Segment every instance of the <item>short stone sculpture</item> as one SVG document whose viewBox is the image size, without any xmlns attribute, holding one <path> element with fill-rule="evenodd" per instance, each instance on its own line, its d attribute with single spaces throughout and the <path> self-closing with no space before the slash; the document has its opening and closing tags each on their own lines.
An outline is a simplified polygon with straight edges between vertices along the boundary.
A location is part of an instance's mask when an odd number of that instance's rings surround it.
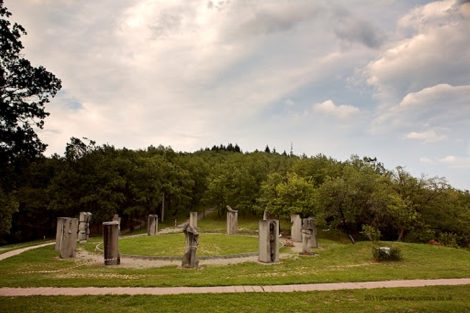
<svg viewBox="0 0 470 313">
<path fill-rule="evenodd" d="M 78 238 L 79 242 L 86 242 L 89 238 L 90 231 L 90 227 L 89 227 L 91 219 L 92 213 L 88 212 L 80 212 L 79 217 L 79 229 Z"/>
<path fill-rule="evenodd" d="M 149 236 L 153 236 L 157 234 L 158 232 L 158 215 L 153 214 L 149 214 L 151 215 L 148 215 L 147 228 L 147 233 Z"/>
<path fill-rule="evenodd" d="M 189 268 L 199 267 L 198 266 L 199 261 L 198 261 L 196 253 L 199 241 L 199 234 L 196 228 L 191 226 L 189 223 L 186 223 L 183 229 L 185 235 L 186 243 L 185 254 L 184 252 L 182 263 L 182 267 Z"/>
<path fill-rule="evenodd" d="M 56 235 L 56 245 L 61 258 L 74 258 L 76 249 L 78 230 L 78 218 L 62 217 L 58 219 Z"/>
<path fill-rule="evenodd" d="M 119 232 L 119 221 L 111 221 L 109 222 L 103 222 L 103 234 L 104 256 L 104 265 L 120 265 L 120 256 L 118 244 Z"/>
<path fill-rule="evenodd" d="M 234 210 L 229 206 L 227 204 L 227 233 L 228 235 L 235 234 L 238 232 L 238 210 Z"/>
<path fill-rule="evenodd" d="M 279 261 L 279 221 L 272 219 L 265 220 L 259 221 L 259 252 L 258 261 L 266 263 L 273 263 Z"/>
<path fill-rule="evenodd" d="M 190 212 L 190 216 L 189 223 L 193 228 L 197 228 L 198 216 L 198 212 Z"/>
<path fill-rule="evenodd" d="M 311 248 L 318 248 L 318 245 L 316 239 L 316 229 L 315 225 L 314 220 L 313 218 L 306 218 L 302 220 L 302 254 L 312 254 Z"/>
<path fill-rule="evenodd" d="M 112 220 L 113 221 L 117 221 L 118 223 L 118 228 L 120 231 L 121 218 L 118 214 L 114 214 Z"/>
<path fill-rule="evenodd" d="M 292 214 L 291 217 L 291 224 L 292 222 L 291 231 L 291 240 L 294 242 L 302 242 L 302 220 L 299 214 Z"/>
</svg>

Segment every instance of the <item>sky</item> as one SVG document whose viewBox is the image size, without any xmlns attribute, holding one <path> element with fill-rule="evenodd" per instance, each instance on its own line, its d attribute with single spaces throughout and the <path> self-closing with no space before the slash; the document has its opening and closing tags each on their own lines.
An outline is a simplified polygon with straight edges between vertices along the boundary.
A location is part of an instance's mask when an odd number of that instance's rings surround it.
<svg viewBox="0 0 470 313">
<path fill-rule="evenodd" d="M 375 157 L 389 169 L 400 166 L 417 177 L 446 177 L 448 182 L 458 189 L 470 189 L 470 1 L 366 0 L 330 1 L 314 0 L 205 0 L 201 1 L 113 0 L 86 1 L 72 0 L 5 0 L 5 4 L 13 14 L 12 19 L 25 27 L 29 35 L 23 37 L 24 56 L 37 66 L 43 65 L 62 80 L 63 89 L 45 108 L 50 114 L 38 135 L 48 146 L 46 154 L 63 154 L 70 137 L 86 137 L 102 144 L 138 149 L 160 145 L 169 146 L 178 151 L 192 151 L 221 144 L 236 143 L 245 151 L 263 150 L 266 145 L 277 150 L 309 155 L 323 154 L 344 161 L 352 155 Z"/>
</svg>

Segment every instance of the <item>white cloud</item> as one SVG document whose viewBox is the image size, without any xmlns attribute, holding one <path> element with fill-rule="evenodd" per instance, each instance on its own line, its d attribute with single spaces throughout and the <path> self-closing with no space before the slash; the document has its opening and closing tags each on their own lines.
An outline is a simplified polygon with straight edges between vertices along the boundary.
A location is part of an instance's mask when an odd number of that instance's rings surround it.
<svg viewBox="0 0 470 313">
<path fill-rule="evenodd" d="M 420 159 L 419 157 L 419 162 L 422 163 L 426 164 L 431 165 L 435 164 L 436 162 L 430 158 L 426 157 L 421 157 Z"/>
<path fill-rule="evenodd" d="M 259 116 L 273 105 L 291 97 L 296 91 L 316 82 L 338 75 L 347 68 L 354 68 L 359 60 L 372 53 L 366 44 L 375 45 L 376 34 L 373 25 L 357 18 L 353 12 L 337 15 L 331 13 L 336 9 L 326 2 L 214 2 L 202 1 L 106 0 L 98 2 L 49 1 L 37 2 L 18 0 L 11 6 L 16 18 L 21 11 L 24 18 L 21 22 L 30 33 L 24 40 L 27 56 L 36 64 L 42 64 L 63 80 L 64 92 L 82 105 L 79 110 L 70 111 L 66 97 L 55 99 L 47 108 L 51 112 L 41 136 L 49 145 L 48 153 L 61 152 L 70 136 L 86 136 L 100 143 L 107 142 L 132 148 L 162 143 L 179 149 L 190 150 L 225 140 L 230 137 L 244 136 L 251 141 L 264 121 Z M 343 20 L 347 20 L 360 32 L 360 38 L 354 38 L 343 32 L 340 39 L 333 28 Z M 338 116 L 349 116 L 355 109 L 340 105 L 334 113 Z M 341 43 L 346 40 L 363 43 L 341 51 Z M 296 105 L 290 108 L 303 112 L 304 108 Z"/>
<path fill-rule="evenodd" d="M 465 156 L 447 155 L 443 157 L 432 158 L 426 157 L 422 157 L 419 159 L 420 163 L 421 163 L 428 165 L 439 166 L 444 166 L 451 169 L 464 169 L 462 170 L 470 169 L 470 157 Z"/>
<path fill-rule="evenodd" d="M 451 155 L 449 155 L 439 159 L 437 161 L 448 166 L 452 168 L 463 168 L 467 169 L 470 168 L 470 157 L 463 157 Z"/>
<path fill-rule="evenodd" d="M 423 128 L 443 128 L 453 130 L 458 130 L 463 127 L 467 128 L 467 123 L 470 118 L 470 85 L 458 86 L 453 86 L 446 84 L 440 84 L 420 90 L 416 92 L 409 93 L 403 98 L 399 104 L 381 111 L 373 124 L 375 129 L 395 127 L 402 128 L 415 128 L 419 126 Z"/>
<path fill-rule="evenodd" d="M 430 129 L 432 130 L 428 130 L 420 132 L 412 132 L 408 133 L 405 137 L 408 139 L 417 140 L 423 141 L 427 143 L 434 143 L 440 141 L 441 141 L 447 138 L 447 136 L 443 134 L 439 134 L 436 130 Z"/>
<path fill-rule="evenodd" d="M 317 103 L 312 105 L 312 111 L 318 113 L 330 116 L 341 119 L 346 119 L 359 112 L 359 110 L 357 107 L 350 105 L 336 105 L 333 101 L 329 99 L 321 103 Z"/>
<path fill-rule="evenodd" d="M 415 92 L 428 87 L 445 83 L 452 85 L 464 85 L 470 82 L 470 35 L 470 18 L 465 17 L 461 14 L 455 1 L 445 1 L 443 2 L 435 2 L 416 9 L 410 14 L 402 18 L 400 22 L 401 27 L 411 27 L 411 36 L 400 40 L 383 52 L 378 59 L 369 63 L 366 69 L 367 82 L 376 88 L 383 100 L 394 101 L 411 92 Z"/>
<path fill-rule="evenodd" d="M 421 31 L 439 22 L 444 23 L 448 22 L 451 17 L 451 15 L 455 13 L 454 9 L 456 5 L 456 0 L 445 0 L 443 1 L 438 1 L 432 2 L 416 8 L 401 18 L 400 18 L 398 22 L 398 26 L 400 30 L 405 31 L 409 29 L 413 31 Z"/>
<path fill-rule="evenodd" d="M 332 1 L 217 1 L 111 0 L 89 1 L 53 0 L 7 0 L 7 5 L 13 13 L 12 19 L 24 25 L 29 35 L 22 38 L 25 56 L 36 65 L 43 65 L 63 80 L 63 92 L 46 107 L 51 113 L 40 136 L 49 146 L 47 153 L 62 153 L 69 136 L 86 136 L 98 142 L 136 148 L 159 144 L 170 145 L 178 150 L 191 150 L 231 141 L 236 142 L 246 149 L 262 148 L 266 144 L 288 150 L 291 142 L 295 143 L 297 153 L 321 153 L 346 159 L 351 153 L 381 156 L 387 164 L 405 165 L 416 164 L 420 155 L 427 155 L 443 168 L 445 164 L 436 162 L 440 154 L 459 155 L 468 144 L 468 89 L 470 85 L 469 16 L 463 8 L 450 1 L 432 3 L 420 6 L 421 1 L 374 1 L 356 0 L 351 3 Z M 437 145 L 419 145 L 419 151 L 414 151 L 414 142 L 402 139 L 408 135 L 416 140 L 435 140 L 444 135 L 448 138 Z M 366 132 L 373 118 L 370 112 L 376 112 L 375 125 L 391 130 L 387 135 Z M 365 74 L 370 84 L 352 85 L 358 73 Z"/>
</svg>

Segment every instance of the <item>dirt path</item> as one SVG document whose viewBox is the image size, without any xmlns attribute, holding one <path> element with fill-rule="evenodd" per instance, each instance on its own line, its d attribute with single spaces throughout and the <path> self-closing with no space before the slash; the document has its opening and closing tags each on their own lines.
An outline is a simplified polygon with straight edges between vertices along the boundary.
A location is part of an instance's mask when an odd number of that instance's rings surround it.
<svg viewBox="0 0 470 313">
<path fill-rule="evenodd" d="M 17 255 L 27 251 L 43 247 L 53 245 L 56 243 L 54 242 L 50 242 L 48 243 L 47 243 L 36 245 L 18 249 L 13 250 L 0 254 L 0 261 Z"/>
<path fill-rule="evenodd" d="M 16 297 L 21 296 L 72 296 L 95 295 L 163 295 L 186 294 L 242 293 L 249 292 L 296 292 L 319 291 L 362 289 L 410 287 L 439 286 L 462 285 L 470 285 L 470 278 L 463 278 L 459 279 L 410 280 L 379 281 L 373 282 L 353 282 L 335 283 L 282 285 L 262 286 L 257 285 L 249 286 L 225 286 L 203 287 L 82 287 L 76 288 L 60 287 L 15 288 L 0 288 L 0 296 Z"/>
</svg>

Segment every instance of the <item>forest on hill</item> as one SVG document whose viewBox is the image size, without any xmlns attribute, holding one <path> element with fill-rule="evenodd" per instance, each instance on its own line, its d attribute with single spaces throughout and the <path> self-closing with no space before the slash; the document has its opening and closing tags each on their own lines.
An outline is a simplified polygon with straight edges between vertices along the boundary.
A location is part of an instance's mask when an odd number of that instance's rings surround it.
<svg viewBox="0 0 470 313">
<path fill-rule="evenodd" d="M 118 149 L 109 145 L 99 146 L 87 139 L 71 138 L 64 155 L 42 156 L 47 146 L 35 132 L 44 127 L 44 119 L 49 115 L 45 106 L 62 88 L 61 80 L 42 66 L 35 67 L 24 56 L 21 38 L 27 32 L 22 26 L 10 20 L 11 14 L 0 0 L 0 244 L 52 237 L 55 233 L 56 218 L 60 216 L 77 216 L 81 210 L 93 213 L 92 225 L 99 233 L 99 225 L 118 213 L 125 227 L 133 227 L 136 222 L 145 220 L 148 214 L 157 214 L 167 220 L 187 217 L 190 211 L 215 208 L 222 217 L 228 205 L 239 210 L 240 215 L 260 217 L 266 209 L 273 217 L 288 219 L 290 214 L 298 213 L 305 217 L 312 216 L 320 228 L 342 231 L 352 240 L 364 238 L 364 234 L 380 233 L 383 240 L 404 240 L 418 242 L 436 241 L 449 246 L 468 246 L 470 242 L 470 192 L 454 189 L 441 178 L 415 178 L 402 168 L 386 169 L 376 158 L 352 156 L 349 160 L 342 162 L 320 154 L 313 156 L 279 153 L 266 147 L 263 151 L 245 152 L 236 144 L 220 145 L 191 153 L 176 152 L 170 147 L 149 147 L 143 150 Z"/>
<path fill-rule="evenodd" d="M 401 240 L 419 242 L 434 240 L 449 246 L 468 246 L 470 242 L 470 192 L 454 189 L 442 178 L 415 178 L 402 168 L 386 169 L 376 158 L 352 156 L 349 160 L 342 162 L 323 155 L 301 156 L 273 151 L 267 147 L 263 151 L 243 152 L 238 145 L 216 146 L 191 153 L 174 151 L 171 147 L 151 146 L 144 150 L 118 149 L 109 145 L 98 146 L 91 140 L 72 138 L 67 145 L 64 156 L 39 157 L 34 161 L 12 169 L 3 179 L 3 186 L 10 186 L 0 191 L 0 240 L 5 243 L 52 237 L 55 233 L 56 216 L 77 216 L 80 211 L 92 212 L 95 227 L 108 220 L 116 213 L 121 216 L 125 225 L 132 226 L 135 221 L 144 220 L 148 214 L 157 214 L 169 221 L 186 216 L 191 211 L 215 208 L 222 217 L 228 205 L 239 210 L 240 215 L 261 217 L 265 209 L 274 217 L 289 218 L 290 214 L 298 213 L 305 217 L 313 216 L 321 229 L 337 229 L 353 239 L 364 239 L 364 229 L 380 230 L 381 240 Z"/>
</svg>

